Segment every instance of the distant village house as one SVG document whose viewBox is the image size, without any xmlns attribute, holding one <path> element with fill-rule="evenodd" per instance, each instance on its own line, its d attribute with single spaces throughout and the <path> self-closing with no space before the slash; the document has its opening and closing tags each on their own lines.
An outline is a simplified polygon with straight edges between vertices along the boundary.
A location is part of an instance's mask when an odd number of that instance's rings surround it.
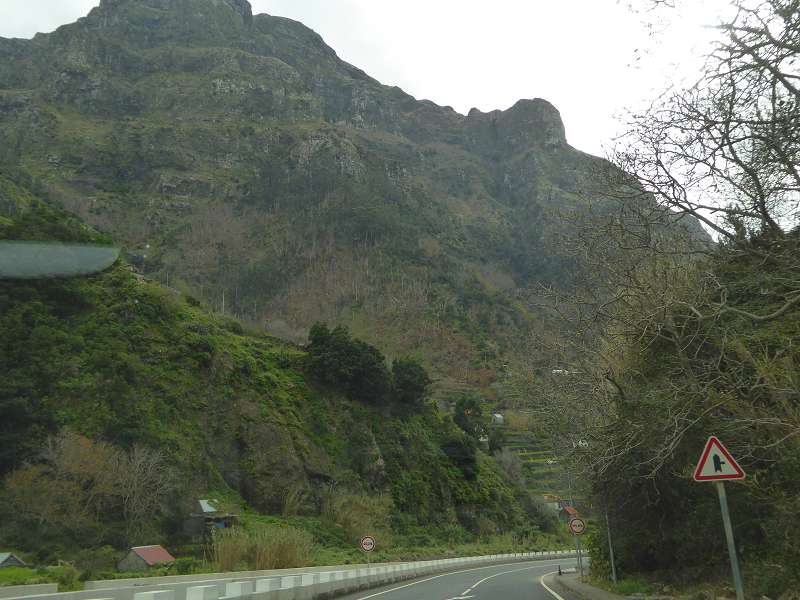
<svg viewBox="0 0 800 600">
<path fill-rule="evenodd" d="M 579 512 L 572 506 L 564 506 L 559 513 L 559 517 L 564 521 L 570 521 L 571 519 L 579 517 Z"/>
<path fill-rule="evenodd" d="M 0 567 L 24 567 L 28 565 L 18 557 L 12 553 L 8 552 L 0 552 Z"/>
<path fill-rule="evenodd" d="M 153 567 L 172 564 L 176 559 L 165 549 L 159 545 L 132 547 L 127 556 L 120 561 L 117 565 L 118 571 L 145 571 Z"/>
</svg>

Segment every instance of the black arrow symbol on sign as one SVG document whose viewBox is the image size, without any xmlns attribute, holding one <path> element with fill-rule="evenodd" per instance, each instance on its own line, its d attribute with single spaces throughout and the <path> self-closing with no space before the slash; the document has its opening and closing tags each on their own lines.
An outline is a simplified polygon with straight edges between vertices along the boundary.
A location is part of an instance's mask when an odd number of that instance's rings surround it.
<svg viewBox="0 0 800 600">
<path fill-rule="evenodd" d="M 722 465 L 727 464 L 718 456 L 720 455 L 714 455 L 713 457 L 714 471 L 717 472 L 722 472 Z"/>
</svg>

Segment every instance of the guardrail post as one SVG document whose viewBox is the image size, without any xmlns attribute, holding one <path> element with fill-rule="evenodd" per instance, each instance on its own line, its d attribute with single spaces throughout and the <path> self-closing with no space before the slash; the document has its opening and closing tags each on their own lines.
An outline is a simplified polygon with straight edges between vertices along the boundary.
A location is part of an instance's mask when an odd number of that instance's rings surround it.
<svg viewBox="0 0 800 600">
<path fill-rule="evenodd" d="M 186 591 L 186 600 L 218 600 L 219 596 L 219 591 L 217 585 L 204 585 L 198 586 L 188 587 Z"/>
<path fill-rule="evenodd" d="M 157 590 L 153 591 L 134 593 L 133 600 L 174 600 L 174 594 L 172 590 Z"/>
</svg>

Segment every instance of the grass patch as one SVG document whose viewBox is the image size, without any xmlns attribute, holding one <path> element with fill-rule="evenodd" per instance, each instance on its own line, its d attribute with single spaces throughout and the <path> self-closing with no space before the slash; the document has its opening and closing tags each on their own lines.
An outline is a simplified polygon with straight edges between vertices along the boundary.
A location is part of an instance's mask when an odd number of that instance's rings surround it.
<svg viewBox="0 0 800 600">
<path fill-rule="evenodd" d="M 652 584 L 641 578 L 633 576 L 621 579 L 616 583 L 600 578 L 591 578 L 590 583 L 600 588 L 620 595 L 627 596 L 637 594 L 653 594 L 654 588 Z"/>
<path fill-rule="evenodd" d="M 38 573 L 36 569 L 20 567 L 8 567 L 0 569 L 0 586 L 24 585 L 29 584 L 45 583 L 50 580 L 45 575 Z"/>
</svg>

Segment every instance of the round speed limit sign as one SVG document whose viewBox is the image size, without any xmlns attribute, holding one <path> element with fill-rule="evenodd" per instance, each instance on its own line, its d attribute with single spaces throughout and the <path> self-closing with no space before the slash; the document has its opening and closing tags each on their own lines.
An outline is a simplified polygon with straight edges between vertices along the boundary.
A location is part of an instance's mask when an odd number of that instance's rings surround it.
<svg viewBox="0 0 800 600">
<path fill-rule="evenodd" d="M 572 533 L 576 535 L 581 535 L 585 532 L 586 528 L 586 524 L 584 520 L 580 518 L 574 518 L 569 521 L 569 528 Z"/>
<path fill-rule="evenodd" d="M 376 543 L 375 539 L 371 536 L 364 536 L 360 541 L 360 546 L 363 551 L 367 552 L 371 552 L 375 549 Z"/>
</svg>

